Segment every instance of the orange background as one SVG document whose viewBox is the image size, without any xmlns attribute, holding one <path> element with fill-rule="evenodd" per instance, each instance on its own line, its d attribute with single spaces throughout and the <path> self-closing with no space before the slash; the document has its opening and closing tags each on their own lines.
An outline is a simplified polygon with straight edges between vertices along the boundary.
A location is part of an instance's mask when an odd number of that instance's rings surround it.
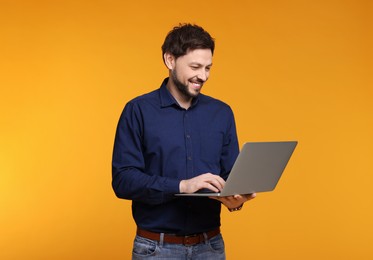
<svg viewBox="0 0 373 260">
<path fill-rule="evenodd" d="M 373 259 L 373 190 L 373 110 L 372 1 L 355 0 L 281 1 L 159 1 L 46 1 L 0 0 L 0 123 L 0 259 L 129 259 L 135 227 L 130 212 L 130 202 L 117 199 L 111 189 L 111 155 L 116 124 L 125 103 L 134 97 L 157 88 L 168 72 L 162 62 L 160 47 L 167 32 L 181 21 L 200 24 L 216 38 L 217 47 L 210 79 L 203 91 L 230 104 L 235 112 L 240 143 L 247 141 L 298 140 L 299 144 L 275 192 L 260 194 L 240 212 L 232 213 L 223 210 L 222 219 L 228 259 Z"/>
</svg>

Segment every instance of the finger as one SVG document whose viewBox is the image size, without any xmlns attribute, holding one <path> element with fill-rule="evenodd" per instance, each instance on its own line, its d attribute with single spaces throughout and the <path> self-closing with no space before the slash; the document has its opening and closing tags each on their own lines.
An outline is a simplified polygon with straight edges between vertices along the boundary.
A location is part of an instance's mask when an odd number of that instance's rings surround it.
<svg viewBox="0 0 373 260">
<path fill-rule="evenodd" d="M 204 181 L 199 184 L 199 188 L 197 189 L 207 189 L 212 191 L 213 192 L 218 192 L 220 191 L 216 186 L 211 183 L 207 181 Z"/>
<path fill-rule="evenodd" d="M 210 180 L 211 184 L 212 184 L 220 190 L 222 190 L 225 184 L 224 178 L 223 180 L 220 176 L 215 175 L 214 174 Z"/>
<path fill-rule="evenodd" d="M 218 181 L 214 179 L 213 180 L 209 180 L 210 184 L 211 185 L 213 186 L 220 191 L 221 190 L 223 189 L 223 185 Z"/>
<path fill-rule="evenodd" d="M 206 187 L 204 187 L 215 192 L 219 192 L 221 190 L 219 188 L 214 185 L 210 184 L 212 183 L 207 183 Z"/>
<path fill-rule="evenodd" d="M 240 194 L 234 195 L 234 198 L 239 200 L 240 199 L 244 198 L 246 200 L 250 200 L 255 198 L 256 197 L 256 193 L 251 193 L 253 194 L 239 195 Z"/>
<path fill-rule="evenodd" d="M 256 197 L 256 193 L 251 193 L 253 194 L 249 194 L 246 196 L 247 200 L 250 200 L 255 198 Z"/>
</svg>

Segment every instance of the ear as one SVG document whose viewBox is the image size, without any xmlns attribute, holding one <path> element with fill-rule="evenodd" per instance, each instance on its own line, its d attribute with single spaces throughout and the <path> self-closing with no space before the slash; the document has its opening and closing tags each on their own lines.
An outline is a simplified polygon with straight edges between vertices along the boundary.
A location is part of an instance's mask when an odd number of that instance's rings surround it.
<svg viewBox="0 0 373 260">
<path fill-rule="evenodd" d="M 166 52 L 164 55 L 164 60 L 165 64 L 169 70 L 171 70 L 175 68 L 175 57 L 171 54 Z"/>
</svg>

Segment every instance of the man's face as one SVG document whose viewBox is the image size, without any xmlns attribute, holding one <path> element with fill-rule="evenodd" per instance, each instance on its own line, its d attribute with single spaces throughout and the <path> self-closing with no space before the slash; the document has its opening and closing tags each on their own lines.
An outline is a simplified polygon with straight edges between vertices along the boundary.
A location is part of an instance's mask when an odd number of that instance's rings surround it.
<svg viewBox="0 0 373 260">
<path fill-rule="evenodd" d="M 212 54 L 210 49 L 198 49 L 187 52 L 187 54 L 176 59 L 174 68 L 171 71 L 171 78 L 178 90 L 181 94 L 188 98 L 193 98 L 197 96 L 200 92 L 205 81 L 206 82 L 209 76 L 211 65 L 212 67 Z"/>
</svg>

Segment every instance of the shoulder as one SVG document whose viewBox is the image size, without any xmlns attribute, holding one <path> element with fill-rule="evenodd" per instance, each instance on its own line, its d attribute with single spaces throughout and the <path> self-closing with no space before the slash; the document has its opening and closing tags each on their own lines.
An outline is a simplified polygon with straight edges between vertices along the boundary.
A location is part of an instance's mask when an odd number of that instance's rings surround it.
<svg viewBox="0 0 373 260">
<path fill-rule="evenodd" d="M 155 90 L 154 90 L 148 93 L 143 94 L 134 98 L 127 103 L 129 104 L 139 104 L 149 102 L 155 102 L 159 100 L 159 89 Z"/>
<path fill-rule="evenodd" d="M 136 97 L 130 100 L 125 104 L 121 114 L 121 118 L 126 117 L 128 118 L 141 117 L 143 113 L 146 113 L 146 111 L 152 111 L 158 107 L 159 107 L 159 93 L 158 95 L 159 90 L 154 90 L 150 92 Z"/>
<path fill-rule="evenodd" d="M 149 108 L 159 107 L 160 102 L 159 95 L 159 89 L 157 89 L 145 94 L 143 94 L 132 99 L 128 101 L 125 105 L 124 110 L 140 110 L 144 109 Z"/>
<path fill-rule="evenodd" d="M 212 108 L 221 110 L 223 111 L 232 112 L 232 110 L 230 106 L 226 103 L 223 101 L 204 94 L 200 94 L 199 99 L 200 105 L 205 106 Z"/>
</svg>

